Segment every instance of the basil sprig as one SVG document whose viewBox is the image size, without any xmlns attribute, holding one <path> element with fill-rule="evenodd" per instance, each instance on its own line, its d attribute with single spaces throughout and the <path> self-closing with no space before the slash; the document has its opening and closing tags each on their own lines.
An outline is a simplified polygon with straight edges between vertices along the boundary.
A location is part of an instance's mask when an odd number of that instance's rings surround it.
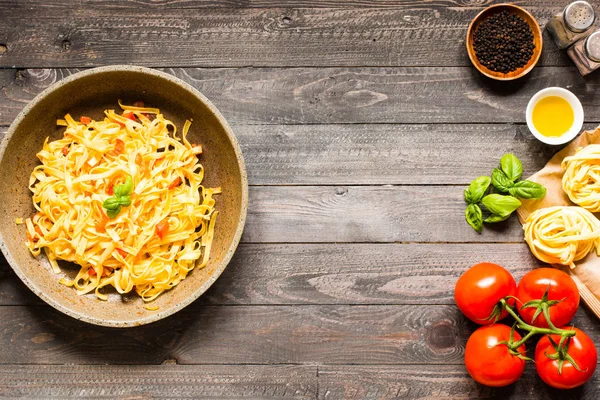
<svg viewBox="0 0 600 400">
<path fill-rule="evenodd" d="M 468 205 L 465 212 L 465 217 L 468 224 L 475 230 L 480 233 L 482 231 L 483 219 L 482 210 L 478 204 L 483 198 L 491 182 L 490 176 L 480 176 L 471 182 L 470 186 L 464 190 L 464 198 Z"/>
<path fill-rule="evenodd" d="M 498 222 L 507 219 L 516 209 L 520 207 L 522 203 L 515 197 L 498 194 L 489 194 L 482 199 L 482 203 L 493 215 L 486 219 L 485 222 Z"/>
<path fill-rule="evenodd" d="M 491 177 L 483 176 L 476 178 L 464 192 L 464 196 L 467 206 L 465 213 L 465 218 L 468 224 L 477 232 L 481 233 L 483 224 L 500 222 L 508 219 L 513 212 L 522 205 L 519 199 L 536 199 L 543 198 L 546 193 L 546 189 L 538 183 L 527 180 L 517 181 L 523 174 L 522 162 L 513 154 L 507 153 L 500 159 L 500 168 L 494 168 Z M 483 219 L 483 213 L 479 203 L 481 203 L 490 214 L 487 218 Z M 490 186 L 490 181 L 496 193 L 486 194 Z"/>
<path fill-rule="evenodd" d="M 523 199 L 536 199 L 543 198 L 546 193 L 546 189 L 541 184 L 527 180 L 523 180 L 515 183 L 514 186 L 509 189 L 509 193 L 513 196 Z"/>
<path fill-rule="evenodd" d="M 109 218 L 113 218 L 117 217 L 121 210 L 121 207 L 127 207 L 131 205 L 131 200 L 130 196 L 132 192 L 133 188 L 133 182 L 131 176 L 127 176 L 124 183 L 120 185 L 116 185 L 113 189 L 114 196 L 107 199 L 103 202 L 102 207 L 107 210 L 107 215 Z"/>
<path fill-rule="evenodd" d="M 514 154 L 508 153 L 502 157 L 500 161 L 501 169 L 512 182 L 514 182 L 520 178 L 523 172 L 522 164 L 518 158 Z"/>
</svg>

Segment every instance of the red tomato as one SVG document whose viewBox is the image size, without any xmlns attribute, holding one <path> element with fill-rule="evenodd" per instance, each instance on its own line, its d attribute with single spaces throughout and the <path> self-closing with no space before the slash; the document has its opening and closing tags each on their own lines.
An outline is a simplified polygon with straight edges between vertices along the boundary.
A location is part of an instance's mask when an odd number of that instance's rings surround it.
<svg viewBox="0 0 600 400">
<path fill-rule="evenodd" d="M 158 236 L 159 236 L 161 240 L 168 234 L 169 230 L 169 225 L 167 219 L 165 218 L 156 225 L 156 232 Z"/>
<path fill-rule="evenodd" d="M 524 360 L 515 355 L 511 354 L 507 345 L 498 343 L 510 340 L 510 334 L 511 328 L 502 324 L 496 324 L 489 326 L 484 326 L 477 329 L 468 340 L 465 349 L 465 361 L 466 369 L 474 380 L 484 385 L 496 387 L 509 385 L 519 379 L 524 370 L 525 364 Z M 516 350 L 521 354 L 525 355 L 526 348 L 523 344 Z M 516 342 L 520 340 L 521 336 L 515 331 L 512 339 Z"/>
<path fill-rule="evenodd" d="M 131 120 L 136 121 L 136 118 L 134 113 L 130 111 L 127 111 L 123 112 L 122 116 Z"/>
<path fill-rule="evenodd" d="M 466 271 L 458 280 L 455 287 L 454 297 L 457 305 L 464 315 L 476 323 L 484 325 L 495 323 L 494 318 L 489 319 L 501 299 L 510 296 L 516 296 L 517 288 L 516 282 L 510 273 L 505 269 L 497 264 L 489 263 L 481 263 L 475 265 Z M 498 320 L 507 316 L 507 312 L 503 310 L 499 314 Z M 514 299 L 508 299 L 507 303 L 511 305 L 514 304 Z"/>
<path fill-rule="evenodd" d="M 117 138 L 115 141 L 115 146 L 112 152 L 113 155 L 118 155 L 124 152 L 124 147 L 125 145 L 122 139 Z"/>
<path fill-rule="evenodd" d="M 61 149 L 63 155 L 66 156 L 68 155 L 69 151 L 69 145 L 65 145 L 62 149 L 62 151 Z"/>
<path fill-rule="evenodd" d="M 560 389 L 569 389 L 577 387 L 583 384 L 592 377 L 596 368 L 598 358 L 596 348 L 590 337 L 578 328 L 565 327 L 562 329 L 572 329 L 576 331 L 576 335 L 568 340 L 568 353 L 576 363 L 580 370 L 577 369 L 571 362 L 566 360 L 562 362 L 562 370 L 559 374 L 559 360 L 554 360 L 548 357 L 556 354 L 557 352 L 547 335 L 541 338 L 536 347 L 534 360 L 535 360 L 536 369 L 541 379 L 550 386 Z M 559 344 L 561 337 L 560 335 L 551 335 L 556 345 Z"/>
<path fill-rule="evenodd" d="M 93 267 L 89 267 L 88 272 L 89 276 L 91 277 L 96 276 L 96 272 L 94 268 Z"/>
<path fill-rule="evenodd" d="M 534 307 L 522 308 L 523 305 L 533 300 L 540 300 L 548 290 L 548 301 L 561 301 L 549 307 L 550 318 L 555 326 L 563 326 L 570 322 L 574 316 L 578 308 L 580 297 L 576 284 L 568 274 L 560 270 L 552 268 L 538 268 L 527 273 L 518 284 L 517 297 L 523 304 L 519 304 L 519 313 L 526 323 L 547 329 L 548 324 L 543 313 L 539 314 L 533 322 L 532 320 L 537 309 Z"/>
<path fill-rule="evenodd" d="M 116 251 L 124 258 L 126 258 L 128 254 L 125 250 L 118 248 L 116 248 Z"/>
<path fill-rule="evenodd" d="M 85 116 L 81 116 L 80 119 L 80 123 L 84 124 L 88 125 L 87 124 L 91 123 L 92 119 L 89 117 Z"/>
</svg>

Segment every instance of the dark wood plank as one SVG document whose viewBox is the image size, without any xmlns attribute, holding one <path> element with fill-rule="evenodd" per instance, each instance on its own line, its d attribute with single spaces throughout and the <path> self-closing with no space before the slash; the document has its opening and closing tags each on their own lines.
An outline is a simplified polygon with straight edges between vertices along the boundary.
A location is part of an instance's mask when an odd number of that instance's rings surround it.
<svg viewBox="0 0 600 400">
<path fill-rule="evenodd" d="M 597 374 L 582 387 L 571 390 L 556 390 L 543 383 L 536 374 L 534 365 L 529 363 L 524 374 L 518 382 L 503 388 L 493 388 L 481 385 L 472 380 L 464 368 L 453 366 L 416 365 L 410 366 L 319 366 L 319 399 L 396 399 L 400 398 L 419 399 L 507 399 L 512 398 L 534 400 L 575 400 L 583 399 L 592 400 L 600 398 L 600 378 Z"/>
<path fill-rule="evenodd" d="M 424 8 L 441 7 L 464 8 L 477 8 L 481 9 L 489 5 L 502 3 L 504 0 L 428 0 L 424 2 L 420 0 L 205 0 L 201 1 L 193 0 L 78 0 L 75 4 L 62 0 L 0 0 L 0 8 L 19 8 L 25 10 L 29 10 L 33 8 L 48 9 L 64 9 L 71 10 L 75 7 L 83 8 L 92 7 L 99 9 L 130 8 L 147 8 L 155 10 L 174 9 L 179 9 L 233 8 L 344 8 L 358 7 L 363 8 Z M 563 6 L 563 2 L 556 0 L 519 0 L 512 3 L 529 8 L 541 7 L 552 8 Z"/>
<path fill-rule="evenodd" d="M 132 9 L 111 8 L 99 9 L 94 5 L 66 9 L 47 7 L 0 7 L 4 22 L 0 27 L 0 41 L 7 49 L 0 56 L 0 67 L 85 67 L 124 63 L 166 67 L 189 66 L 221 67 L 258 66 L 463 66 L 470 65 L 464 46 L 466 30 L 471 19 L 480 11 L 481 7 L 454 7 L 413 1 L 398 8 L 262 8 L 207 8 L 194 13 L 184 9 L 162 8 L 158 17 L 155 9 L 143 6 Z M 541 65 L 569 65 L 568 58 L 554 46 L 547 46 Z M 556 3 L 529 8 L 543 25 L 553 13 L 560 11 L 564 5 Z"/>
<path fill-rule="evenodd" d="M 545 145 L 535 139 L 525 125 L 479 124 L 408 125 L 352 124 L 348 125 L 309 125 L 263 126 L 236 125 L 233 129 L 240 141 L 245 158 L 251 184 L 310 184 L 365 185 L 384 184 L 467 184 L 477 176 L 490 174 L 503 154 L 513 151 L 523 162 L 526 175 L 540 170 L 556 151 L 554 147 Z"/>
<path fill-rule="evenodd" d="M 469 244 L 463 245 L 433 244 L 343 244 L 339 245 L 307 244 L 266 245 L 262 244 L 241 244 L 227 269 L 208 292 L 199 301 L 204 304 L 225 305 L 329 304 L 454 304 L 453 293 L 456 280 L 471 265 L 484 261 L 495 262 L 504 266 L 518 279 L 533 268 L 543 265 L 532 256 L 525 244 Z M 43 304 L 40 300 L 18 280 L 5 261 L 0 259 L 0 305 L 20 305 Z"/>
<path fill-rule="evenodd" d="M 523 242 L 523 229 L 515 216 L 502 223 L 487 225 L 482 234 L 475 232 L 464 220 L 465 203 L 463 197 L 464 186 L 387 186 L 317 186 L 301 187 L 297 186 L 283 187 L 278 186 L 252 187 L 250 191 L 247 223 L 242 240 L 246 242 L 307 243 L 326 242 Z"/>
<path fill-rule="evenodd" d="M 207 306 L 193 305 L 173 316 L 147 326 L 124 329 L 94 327 L 70 318 L 47 306 L 0 306 L 0 340 L 3 350 L 0 356 L 0 364 L 155 364 L 173 359 L 180 364 L 315 364 L 462 364 L 465 341 L 476 327 L 473 323 L 466 321 L 455 306 L 380 305 L 364 306 L 323 305 L 319 306 Z M 581 308 L 572 323 L 586 331 L 595 342 L 600 341 L 600 328 L 596 317 Z"/>
<path fill-rule="evenodd" d="M 0 365 L 0 396 L 6 398 L 49 399 L 53 398 L 68 399 L 92 398 L 97 399 L 147 399 L 167 399 L 171 398 L 202 399 L 224 398 L 281 399 L 289 398 L 306 399 L 314 399 L 317 395 L 317 367 L 301 366 L 244 366 L 234 365 L 188 366 L 167 364 L 158 366 L 64 366 Z"/>
<path fill-rule="evenodd" d="M 555 147 L 545 145 L 535 139 L 524 125 L 481 124 L 405 125 L 377 124 L 350 124 L 344 125 L 236 125 L 232 127 L 242 148 L 251 185 L 374 185 L 378 184 L 421 185 L 469 184 L 471 180 L 480 175 L 489 175 L 503 154 L 511 152 L 517 155 L 523 163 L 526 176 L 540 170 L 556 151 Z M 590 129 L 596 125 L 587 124 Z"/>
<path fill-rule="evenodd" d="M 174 69 L 166 70 L 194 86 L 214 102 L 230 123 L 238 124 L 280 124 L 421 123 L 525 123 L 524 111 L 531 96 L 542 88 L 559 85 L 568 88 L 578 95 L 584 107 L 586 122 L 600 122 L 600 110 L 596 93 L 600 93 L 600 74 L 582 78 L 574 67 L 546 67 L 534 69 L 529 77 L 522 81 L 511 84 L 485 81 L 472 67 L 421 67 L 414 68 L 306 68 Z M 42 90 L 63 77 L 77 71 L 62 69 L 22 70 L 0 69 L 0 124 L 8 125 L 26 103 Z"/>
</svg>

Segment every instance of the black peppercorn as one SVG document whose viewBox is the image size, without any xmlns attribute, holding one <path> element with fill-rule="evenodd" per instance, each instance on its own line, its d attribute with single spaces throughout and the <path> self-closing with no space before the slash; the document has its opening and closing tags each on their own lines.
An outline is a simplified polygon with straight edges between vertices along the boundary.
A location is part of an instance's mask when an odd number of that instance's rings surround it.
<svg viewBox="0 0 600 400">
<path fill-rule="evenodd" d="M 529 24 L 518 15 L 506 11 L 502 11 L 490 16 L 481 22 L 474 33 L 473 42 L 473 46 L 476 56 L 480 63 L 489 69 L 496 72 L 507 73 L 511 72 L 526 65 L 533 55 L 533 51 L 535 47 L 533 33 Z"/>
</svg>

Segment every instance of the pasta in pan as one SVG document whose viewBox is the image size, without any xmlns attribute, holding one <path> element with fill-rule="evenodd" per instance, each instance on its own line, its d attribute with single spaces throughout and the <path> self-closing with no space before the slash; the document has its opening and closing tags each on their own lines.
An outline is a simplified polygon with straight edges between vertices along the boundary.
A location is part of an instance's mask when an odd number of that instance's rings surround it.
<svg viewBox="0 0 600 400">
<path fill-rule="evenodd" d="M 567 265 L 574 269 L 574 262 L 582 259 L 592 251 L 600 252 L 600 223 L 595 216 L 585 209 L 578 207 L 563 207 L 557 206 L 537 210 L 530 215 L 523 226 L 525 233 L 525 239 L 534 255 L 540 260 L 547 263 Z"/>
<path fill-rule="evenodd" d="M 562 163 L 562 167 L 565 171 L 562 180 L 562 186 L 572 202 L 592 212 L 600 212 L 600 144 L 591 144 L 579 150 L 572 156 L 565 157 Z"/>
<path fill-rule="evenodd" d="M 109 298 L 102 288 L 112 286 L 121 294 L 134 291 L 147 303 L 184 280 L 192 269 L 205 267 L 209 259 L 217 214 L 213 195 L 220 193 L 221 188 L 203 188 L 204 170 L 198 158 L 203 148 L 186 140 L 192 121 L 185 121 L 180 137 L 174 124 L 163 116 L 158 109 L 145 107 L 140 102 L 128 107 L 119 103 L 124 112 L 120 114 L 106 109 L 104 119 L 96 122 L 84 116 L 77 122 L 69 114 L 57 123 L 66 127 L 63 138 L 49 142 L 47 138 L 37 156 L 42 163 L 32 171 L 29 183 L 36 215 L 26 219 L 27 247 L 37 257 L 43 250 L 56 273 L 61 272 L 57 260 L 64 260 L 78 264 L 81 268 L 74 280 L 60 279 L 61 283 L 76 288 L 79 295 L 93 292 L 100 300 Z"/>
</svg>

